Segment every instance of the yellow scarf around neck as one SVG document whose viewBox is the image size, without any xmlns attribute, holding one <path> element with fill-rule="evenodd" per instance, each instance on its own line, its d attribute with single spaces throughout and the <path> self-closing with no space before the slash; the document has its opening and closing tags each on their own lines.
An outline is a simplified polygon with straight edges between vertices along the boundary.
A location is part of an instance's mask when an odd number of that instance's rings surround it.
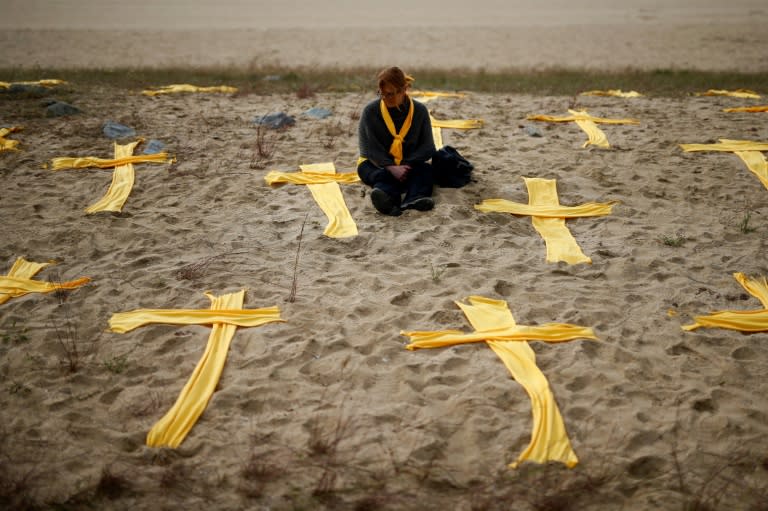
<svg viewBox="0 0 768 511">
<path fill-rule="evenodd" d="M 403 158 L 403 142 L 412 124 L 414 109 L 413 100 L 408 96 L 409 104 L 409 111 L 399 133 L 397 132 L 393 121 L 389 113 L 384 100 L 380 100 L 380 107 L 383 118 L 388 130 L 394 139 L 390 148 L 389 153 L 393 156 L 396 165 L 399 165 Z"/>
</svg>

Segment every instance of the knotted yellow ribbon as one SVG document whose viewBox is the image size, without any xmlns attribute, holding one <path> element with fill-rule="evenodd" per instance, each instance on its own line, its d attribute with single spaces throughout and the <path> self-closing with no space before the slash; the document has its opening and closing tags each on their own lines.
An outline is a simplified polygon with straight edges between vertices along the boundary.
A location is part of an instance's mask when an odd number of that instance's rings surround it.
<svg viewBox="0 0 768 511">
<path fill-rule="evenodd" d="M 205 409 L 218 383 L 223 370 L 231 340 L 238 326 L 248 327 L 261 325 L 272 322 L 282 322 L 277 307 L 258 309 L 242 309 L 245 291 L 240 291 L 217 297 L 209 293 L 204 293 L 211 301 L 211 310 L 162 310 L 142 309 L 113 315 L 110 321 L 110 327 L 114 332 L 123 333 L 144 325 L 154 323 L 208 325 L 212 326 L 211 333 L 204 353 L 171 409 L 152 427 L 147 436 L 146 442 L 148 446 L 176 448 L 180 445 Z"/>
<path fill-rule="evenodd" d="M 554 323 L 534 327 L 520 326 L 516 324 L 506 302 L 478 296 L 470 296 L 467 304 L 455 302 L 462 310 L 475 330 L 471 335 L 452 330 L 434 332 L 406 331 L 400 333 L 411 338 L 411 343 L 405 347 L 410 350 L 425 348 L 443 347 L 470 342 L 486 342 L 503 362 L 515 380 L 524 387 L 531 400 L 533 420 L 530 444 L 509 467 L 514 469 L 525 460 L 541 463 L 551 461 L 561 462 L 571 469 L 579 462 L 572 448 L 559 410 L 546 378 L 536 364 L 535 355 L 527 341 L 534 340 L 561 342 L 579 339 L 597 339 L 592 329 L 575 325 Z"/>
<path fill-rule="evenodd" d="M 733 91 L 717 89 L 710 89 L 705 92 L 698 92 L 694 94 L 697 96 L 725 96 L 741 98 L 759 99 L 761 96 L 754 91 L 746 89 L 737 89 Z"/>
<path fill-rule="evenodd" d="M 529 196 L 529 205 L 522 204 L 500 199 L 488 199 L 475 206 L 477 210 L 485 212 L 502 212 L 514 214 L 531 216 L 533 226 L 546 242 L 546 262 L 552 262 L 564 261 L 570 264 L 591 263 L 591 259 L 584 254 L 565 224 L 565 218 L 601 216 L 610 214 L 613 206 L 619 201 L 600 203 L 592 202 L 577 206 L 561 206 L 557 195 L 556 180 L 524 177 Z"/>
<path fill-rule="evenodd" d="M 155 90 L 146 90 L 142 91 L 142 94 L 148 96 L 155 96 L 163 94 L 178 93 L 190 92 L 193 93 L 236 93 L 238 89 L 230 86 L 217 86 L 203 87 L 186 84 L 173 84 L 171 85 L 163 86 Z"/>
<path fill-rule="evenodd" d="M 403 158 L 403 143 L 404 139 L 411 127 L 414 113 L 414 107 L 412 98 L 408 97 L 409 103 L 409 111 L 399 133 L 397 132 L 393 121 L 389 113 L 384 100 L 380 100 L 380 108 L 384 121 L 389 132 L 394 138 L 389 151 L 390 155 L 392 155 L 396 165 L 399 165 Z"/>
<path fill-rule="evenodd" d="M 8 128 L 0 128 L 0 152 L 5 151 L 18 150 L 17 147 L 19 145 L 19 141 L 6 139 L 5 136 L 15 132 L 21 131 L 22 127 L 10 127 Z"/>
<path fill-rule="evenodd" d="M 265 176 L 265 181 L 270 185 L 287 183 L 307 185 L 316 202 L 328 219 L 328 223 L 324 231 L 325 235 L 334 238 L 341 238 L 355 236 L 359 233 L 344 200 L 339 183 L 351 184 L 360 182 L 359 176 L 355 173 L 336 173 L 335 166 L 332 162 L 315 164 L 300 165 L 301 172 L 295 173 L 288 173 L 272 171 Z"/>
<path fill-rule="evenodd" d="M 768 190 L 768 161 L 762 153 L 764 151 L 768 151 L 768 142 L 759 142 L 740 140 L 720 139 L 719 143 L 713 144 L 680 144 L 680 146 L 685 152 L 708 151 L 733 152 L 745 163 L 747 167 L 761 182 Z"/>
<path fill-rule="evenodd" d="M 718 311 L 706 316 L 695 316 L 693 324 L 681 326 L 683 330 L 691 331 L 701 327 L 729 329 L 746 332 L 768 332 L 768 282 L 765 277 L 751 279 L 743 273 L 733 273 L 734 277 L 748 293 L 757 298 L 764 308 L 755 310 L 734 310 Z"/>
<path fill-rule="evenodd" d="M 79 287 L 88 283 L 91 279 L 87 277 L 83 277 L 75 280 L 62 282 L 49 282 L 32 280 L 32 277 L 44 268 L 54 263 L 51 262 L 43 263 L 29 262 L 20 256 L 14 263 L 6 276 L 0 276 L 0 304 L 7 302 L 10 298 L 22 296 L 29 293 L 48 293 L 63 289 L 70 290 Z"/>
<path fill-rule="evenodd" d="M 589 96 L 607 96 L 627 98 L 631 98 L 642 97 L 643 95 L 635 91 L 625 92 L 619 89 L 611 89 L 607 90 L 595 90 L 587 91 L 580 93 L 580 95 Z"/>
</svg>

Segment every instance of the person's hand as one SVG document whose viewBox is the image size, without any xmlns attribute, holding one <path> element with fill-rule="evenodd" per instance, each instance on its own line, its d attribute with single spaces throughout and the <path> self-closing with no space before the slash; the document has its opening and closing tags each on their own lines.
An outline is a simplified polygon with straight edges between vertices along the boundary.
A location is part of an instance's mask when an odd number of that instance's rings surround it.
<svg viewBox="0 0 768 511">
<path fill-rule="evenodd" d="M 407 177 L 407 175 L 411 168 L 409 165 L 392 165 L 385 168 L 399 181 L 404 181 Z"/>
</svg>

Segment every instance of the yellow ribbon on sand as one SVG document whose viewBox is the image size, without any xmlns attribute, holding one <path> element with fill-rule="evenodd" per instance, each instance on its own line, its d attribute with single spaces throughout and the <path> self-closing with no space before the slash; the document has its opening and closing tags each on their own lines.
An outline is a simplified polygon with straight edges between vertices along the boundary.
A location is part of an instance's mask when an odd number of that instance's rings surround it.
<svg viewBox="0 0 768 511">
<path fill-rule="evenodd" d="M 187 310 L 151 310 L 141 309 L 129 312 L 114 314 L 110 320 L 110 327 L 114 332 L 123 333 L 147 324 L 156 323 L 196 325 L 212 325 L 211 333 L 204 353 L 171 409 L 152 427 L 147 436 L 146 442 L 148 446 L 176 448 L 180 445 L 205 409 L 218 383 L 223 370 L 230 343 L 238 326 L 248 327 L 261 325 L 272 322 L 282 322 L 277 307 L 258 309 L 242 309 L 245 290 L 220 296 L 204 293 L 211 301 L 211 311 Z"/>
<path fill-rule="evenodd" d="M 31 278 L 44 268 L 54 263 L 51 262 L 41 263 L 30 262 L 21 257 L 18 257 L 6 276 L 0 276 L 0 304 L 7 302 L 10 298 L 22 296 L 29 293 L 48 293 L 63 289 L 70 290 L 79 287 L 88 283 L 91 279 L 87 277 L 83 277 L 72 281 L 58 282 L 49 282 L 33 280 Z"/>
<path fill-rule="evenodd" d="M 432 127 L 451 129 L 478 129 L 483 127 L 484 121 L 480 119 L 471 119 L 439 120 L 430 115 Z"/>
<path fill-rule="evenodd" d="M 389 152 L 393 157 L 396 165 L 399 165 L 403 158 L 403 150 L 402 146 L 404 139 L 411 127 L 414 113 L 414 106 L 412 98 L 408 97 L 409 105 L 409 110 L 406 118 L 398 133 L 393 121 L 389 113 L 384 100 L 380 100 L 380 110 L 387 128 L 390 133 L 394 138 L 390 148 Z"/>
<path fill-rule="evenodd" d="M 44 79 L 36 81 L 9 82 L 0 82 L 0 89 L 9 89 L 12 85 L 16 84 L 23 85 L 37 85 L 45 87 L 52 87 L 57 85 L 66 84 L 67 82 L 63 80 L 55 79 Z"/>
<path fill-rule="evenodd" d="M 11 133 L 20 131 L 23 128 L 17 127 L 10 127 L 6 128 L 0 128 L 0 152 L 5 151 L 18 150 L 17 147 L 19 145 L 19 141 L 6 139 L 5 137 Z"/>
<path fill-rule="evenodd" d="M 408 93 L 413 97 L 418 97 L 422 103 L 432 99 L 441 98 L 439 97 L 462 99 L 466 97 L 466 93 L 455 93 L 435 91 L 428 91 L 414 90 Z"/>
<path fill-rule="evenodd" d="M 597 339 L 592 329 L 575 325 L 554 323 L 533 327 L 517 325 L 505 301 L 476 296 L 470 296 L 467 304 L 455 302 L 464 312 L 476 332 L 468 334 L 453 330 L 432 332 L 416 331 L 405 331 L 400 334 L 410 337 L 411 343 L 405 347 L 410 350 L 443 347 L 470 342 L 486 342 L 502 361 L 516 381 L 524 387 L 531 400 L 533 422 L 530 444 L 509 467 L 516 468 L 524 461 L 543 463 L 550 461 L 560 462 L 572 469 L 579 461 L 571 445 L 558 407 L 545 376 L 536 364 L 535 354 L 527 341 L 538 340 L 549 342 L 563 342 L 578 339 Z"/>
<path fill-rule="evenodd" d="M 719 89 L 710 89 L 705 92 L 698 92 L 694 94 L 697 96 L 725 96 L 741 98 L 758 99 L 762 97 L 754 91 L 746 89 L 737 89 L 732 91 Z"/>
<path fill-rule="evenodd" d="M 549 122 L 575 122 L 588 136 L 588 140 L 584 143 L 582 147 L 586 147 L 589 145 L 595 145 L 602 148 L 609 148 L 610 145 L 604 133 L 597 127 L 596 123 L 609 124 L 639 124 L 638 120 L 629 118 L 627 119 L 614 119 L 591 116 L 584 110 L 578 111 L 569 109 L 570 116 L 530 115 L 526 117 L 529 120 Z"/>
<path fill-rule="evenodd" d="M 179 93 L 230 93 L 228 94 L 236 93 L 238 89 L 230 86 L 217 86 L 203 87 L 186 84 L 173 84 L 171 85 L 163 86 L 155 90 L 150 90 L 150 89 L 142 91 L 142 94 L 148 96 L 155 96 L 164 94 Z"/>
<path fill-rule="evenodd" d="M 295 173 L 288 173 L 272 171 L 265 176 L 265 181 L 270 185 L 283 183 L 306 184 L 310 190 L 316 202 L 328 219 L 328 223 L 324 231 L 325 235 L 334 238 L 341 238 L 354 236 L 358 235 L 358 230 L 344 200 L 339 183 L 350 184 L 360 182 L 359 176 L 355 173 L 336 173 L 335 165 L 331 162 L 314 164 L 300 165 L 301 172 Z"/>
<path fill-rule="evenodd" d="M 556 180 L 537 178 L 524 178 L 529 196 L 529 205 L 522 204 L 500 199 L 486 199 L 474 208 L 483 212 L 502 212 L 514 214 L 531 216 L 533 226 L 546 242 L 546 262 L 553 262 L 563 261 L 569 264 L 592 263 L 591 259 L 585 255 L 565 224 L 565 218 L 601 216 L 610 214 L 613 206 L 619 201 L 600 203 L 591 202 L 578 206 L 560 206 L 556 185 Z"/>
<path fill-rule="evenodd" d="M 738 107 L 722 109 L 724 110 L 722 111 L 731 113 L 736 112 L 753 113 L 768 112 L 768 105 L 758 105 L 756 106 L 742 107 Z"/>
<path fill-rule="evenodd" d="M 631 91 L 625 92 L 619 89 L 610 89 L 608 90 L 593 90 L 587 91 L 580 93 L 580 95 L 589 96 L 606 96 L 627 98 L 631 98 L 642 97 L 643 95 L 635 91 Z"/>
<path fill-rule="evenodd" d="M 768 162 L 762 152 L 768 151 L 768 142 L 758 142 L 742 140 L 720 139 L 718 143 L 712 144 L 680 144 L 680 146 L 685 152 L 708 151 L 733 152 L 745 163 L 747 167 L 761 182 L 768 190 Z"/>
<path fill-rule="evenodd" d="M 142 140 L 123 145 L 114 143 L 114 159 L 104 159 L 92 157 L 60 157 L 52 159 L 52 170 L 56 171 L 64 169 L 78 169 L 91 167 L 106 168 L 114 168 L 111 184 L 104 196 L 85 210 L 88 214 L 104 211 L 120 212 L 130 193 L 135 180 L 135 174 L 133 163 L 168 163 L 175 160 L 165 152 L 147 155 L 132 155 L 135 148 Z"/>
<path fill-rule="evenodd" d="M 745 332 L 768 332 L 768 282 L 765 277 L 751 278 L 742 273 L 733 273 L 734 277 L 748 293 L 757 298 L 764 308 L 753 310 L 728 310 L 715 312 L 706 316 L 694 316 L 694 323 L 682 326 L 682 330 L 691 331 L 701 327 L 730 329 Z"/>
</svg>

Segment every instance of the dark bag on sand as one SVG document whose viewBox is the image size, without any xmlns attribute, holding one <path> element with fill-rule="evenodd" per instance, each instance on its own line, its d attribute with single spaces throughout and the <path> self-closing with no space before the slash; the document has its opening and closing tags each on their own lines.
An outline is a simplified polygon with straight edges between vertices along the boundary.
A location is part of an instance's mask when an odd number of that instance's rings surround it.
<svg viewBox="0 0 768 511">
<path fill-rule="evenodd" d="M 435 153 L 432 158 L 432 164 L 434 175 L 434 180 L 436 185 L 442 187 L 456 188 L 463 187 L 471 181 L 471 173 L 474 167 L 470 162 L 460 155 L 456 149 L 450 146 L 444 146 Z"/>
</svg>

